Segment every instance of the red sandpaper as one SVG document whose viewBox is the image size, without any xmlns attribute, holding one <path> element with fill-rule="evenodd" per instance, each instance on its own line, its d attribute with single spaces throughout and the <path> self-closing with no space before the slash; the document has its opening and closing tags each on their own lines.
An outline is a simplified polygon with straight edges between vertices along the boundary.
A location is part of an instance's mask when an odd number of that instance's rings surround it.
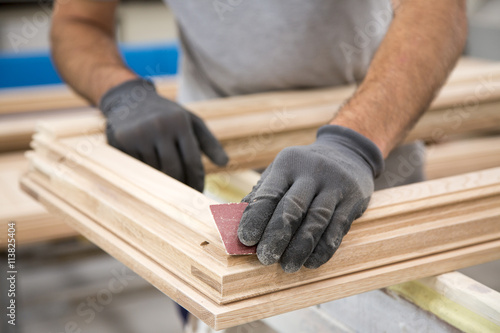
<svg viewBox="0 0 500 333">
<path fill-rule="evenodd" d="M 256 246 L 246 246 L 239 241 L 237 234 L 238 227 L 244 210 L 248 205 L 248 203 L 231 203 L 225 204 L 211 205 L 210 208 L 220 235 L 228 255 L 239 255 L 256 254 Z"/>
</svg>

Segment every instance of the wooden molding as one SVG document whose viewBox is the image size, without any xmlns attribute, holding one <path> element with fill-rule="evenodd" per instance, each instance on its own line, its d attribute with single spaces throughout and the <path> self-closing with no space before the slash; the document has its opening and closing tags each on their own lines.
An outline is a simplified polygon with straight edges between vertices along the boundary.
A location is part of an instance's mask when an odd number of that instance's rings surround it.
<svg viewBox="0 0 500 333">
<path fill-rule="evenodd" d="M 40 133 L 34 141 L 35 153 L 30 155 L 32 170 L 27 177 L 65 200 L 75 208 L 125 241 L 140 247 L 144 254 L 163 265 L 167 269 L 192 285 L 216 303 L 224 304 L 339 276 L 484 242 L 500 239 L 500 168 L 493 169 L 375 192 L 366 214 L 354 223 L 348 235 L 332 260 L 317 270 L 303 269 L 296 274 L 285 274 L 277 265 L 263 266 L 253 257 L 227 257 L 217 234 L 208 207 L 214 201 L 144 164 L 112 148 L 96 137 L 52 139 Z"/>
<path fill-rule="evenodd" d="M 492 136 L 473 138 L 463 138 L 459 140 L 440 143 L 438 144 L 427 146 L 426 153 L 425 172 L 428 179 L 434 179 L 466 173 L 500 166 L 500 136 Z"/>
<path fill-rule="evenodd" d="M 227 328 L 336 299 L 414 279 L 434 275 L 472 265 L 494 260 L 500 258 L 500 241 L 493 241 L 384 266 L 377 268 L 311 283 L 297 287 L 247 299 L 225 305 L 217 304 L 194 288 L 189 283 L 173 274 L 162 265 L 146 255 L 133 244 L 126 242 L 68 204 L 27 177 L 24 177 L 21 182 L 24 189 L 53 212 L 63 216 L 66 222 L 104 250 L 125 264 L 179 304 L 216 330 Z"/>
</svg>

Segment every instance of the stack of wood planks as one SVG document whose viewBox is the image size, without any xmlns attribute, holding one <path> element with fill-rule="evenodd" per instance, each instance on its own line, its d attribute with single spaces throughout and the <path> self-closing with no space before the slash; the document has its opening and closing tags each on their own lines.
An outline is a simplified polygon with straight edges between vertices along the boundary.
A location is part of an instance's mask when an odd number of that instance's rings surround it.
<svg viewBox="0 0 500 333">
<path fill-rule="evenodd" d="M 459 140 L 444 142 L 428 146 L 425 167 L 425 172 L 428 179 L 435 179 L 444 177 L 454 175 L 500 166 L 500 136 L 475 137 L 467 138 Z"/>
<path fill-rule="evenodd" d="M 314 141 L 317 128 L 331 120 L 339 107 L 354 91 L 354 87 L 337 87 L 314 90 L 275 92 L 225 98 L 188 104 L 187 108 L 206 120 L 208 126 L 220 140 L 231 159 L 230 170 L 264 167 L 270 163 L 279 151 L 288 146 L 309 144 Z M 419 139 L 429 142 L 437 142 L 461 135 L 473 135 L 491 132 L 497 133 L 500 126 L 500 64 L 480 66 L 473 74 L 466 68 L 462 69 L 458 68 L 432 104 L 430 109 L 417 124 L 407 137 L 407 141 Z M 61 135 L 72 135 L 82 133 L 82 129 L 92 133 L 104 131 L 104 119 L 96 113 L 88 113 L 77 121 L 62 119 L 54 125 Z M 205 161 L 207 172 L 221 171 L 216 166 Z M 32 134 L 25 132 L 25 138 Z"/>
<path fill-rule="evenodd" d="M 34 132 L 36 123 L 40 121 L 64 120 L 68 123 L 76 124 L 91 117 L 99 117 L 100 113 L 97 109 L 90 108 L 88 102 L 80 97 L 63 85 L 58 85 L 54 86 L 49 86 L 9 89 L 0 90 L 0 152 L 19 150 L 29 148 L 29 143 Z M 177 93 L 177 86 L 174 78 L 165 78 L 157 82 L 157 89 L 161 95 L 174 100 Z"/>
<path fill-rule="evenodd" d="M 0 90 L 0 114 L 13 114 L 30 113 L 40 111 L 46 111 L 65 110 L 79 108 L 85 108 L 89 106 L 89 103 L 71 90 L 65 85 L 47 85 L 45 86 L 40 86 L 20 88 L 12 88 Z M 175 78 L 169 77 L 165 77 L 158 79 L 154 79 L 159 93 L 168 98 L 174 99 L 177 94 L 177 87 Z"/>
<path fill-rule="evenodd" d="M 52 211 L 64 216 L 70 225 L 141 275 L 165 293 L 210 325 L 219 329 L 366 291 L 500 258 L 500 167 L 376 192 L 365 215 L 356 221 L 332 260 L 317 270 L 303 269 L 295 274 L 284 274 L 278 265 L 262 266 L 254 256 L 232 257 L 225 254 L 208 208 L 214 201 L 144 164 L 108 146 L 100 133 L 74 136 L 50 126 L 41 128 L 33 143 L 36 152 L 30 154 L 31 170 L 22 180 L 22 187 Z"/>
<path fill-rule="evenodd" d="M 33 200 L 26 193 L 22 192 L 19 186 L 19 182 L 20 176 L 28 170 L 28 164 L 23 152 L 17 152 L 0 155 L 0 231 L 0 248 L 4 248 L 7 243 L 7 235 L 8 223 L 14 221 L 16 224 L 16 244 L 21 245 L 48 240 L 65 238 L 79 235 L 76 231 L 69 226 L 60 218 L 54 215 L 49 214 L 45 208 L 39 203 Z"/>
</svg>

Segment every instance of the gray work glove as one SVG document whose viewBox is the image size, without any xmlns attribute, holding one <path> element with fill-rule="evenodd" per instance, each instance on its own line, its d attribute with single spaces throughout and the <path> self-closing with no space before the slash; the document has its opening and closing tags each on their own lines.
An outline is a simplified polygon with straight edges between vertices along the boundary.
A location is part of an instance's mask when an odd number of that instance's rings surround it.
<svg viewBox="0 0 500 333">
<path fill-rule="evenodd" d="M 178 104 L 158 95 L 152 82 L 142 79 L 135 79 L 121 84 L 109 90 L 102 98 L 100 102 L 100 108 L 107 119 L 106 133 L 109 144 L 118 149 L 138 159 L 199 191 L 203 191 L 204 183 L 204 170 L 201 160 L 201 150 L 216 164 L 222 166 L 228 162 L 228 158 L 221 145 L 209 130 L 201 119 Z"/>
<path fill-rule="evenodd" d="M 299 270 L 303 265 L 308 268 L 317 268 L 328 261 L 334 254 L 354 220 L 360 217 L 366 209 L 374 189 L 374 178 L 383 170 L 384 164 L 382 153 L 372 141 L 351 129 L 335 125 L 325 125 L 318 130 L 316 141 L 312 145 L 288 147 L 280 152 L 270 166 L 266 169 L 261 178 L 250 194 L 242 200 L 249 203 L 242 217 L 238 231 L 238 237 L 243 244 L 250 246 L 257 244 L 257 256 L 262 264 L 269 265 L 280 261 L 283 270 L 290 273 Z"/>
</svg>

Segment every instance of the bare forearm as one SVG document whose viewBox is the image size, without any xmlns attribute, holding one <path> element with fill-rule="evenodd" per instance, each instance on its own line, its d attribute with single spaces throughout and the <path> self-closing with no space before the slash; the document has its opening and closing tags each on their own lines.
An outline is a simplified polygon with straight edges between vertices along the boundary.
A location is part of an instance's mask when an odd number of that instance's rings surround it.
<svg viewBox="0 0 500 333">
<path fill-rule="evenodd" d="M 112 87 L 137 76 L 125 66 L 119 54 L 114 37 L 114 32 L 112 28 L 100 25 L 81 17 L 69 15 L 59 16 L 56 8 L 51 31 L 51 41 L 53 58 L 58 69 L 63 78 L 73 89 L 96 106 L 102 95 Z"/>
<path fill-rule="evenodd" d="M 427 108 L 454 66 L 465 44 L 466 32 L 465 3 L 461 0 L 407 0 L 402 1 L 396 12 L 394 19 L 372 62 L 366 77 L 354 95 L 339 112 L 332 123 L 353 129 L 372 140 L 380 149 L 385 157 L 399 143 Z"/>
</svg>

